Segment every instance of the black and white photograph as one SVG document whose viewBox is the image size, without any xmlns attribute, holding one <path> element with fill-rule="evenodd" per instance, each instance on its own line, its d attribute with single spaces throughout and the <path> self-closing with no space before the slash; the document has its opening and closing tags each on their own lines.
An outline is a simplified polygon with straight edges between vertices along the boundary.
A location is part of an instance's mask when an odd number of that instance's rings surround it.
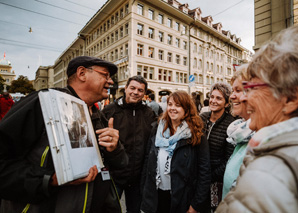
<svg viewBox="0 0 298 213">
<path fill-rule="evenodd" d="M 99 171 L 104 166 L 101 157 L 92 125 L 87 106 L 82 100 L 64 93 L 51 89 L 47 91 L 43 91 L 39 93 L 41 106 L 50 146 L 58 182 L 59 185 L 64 184 L 73 180 L 86 176 L 89 170 L 93 165 L 97 165 Z"/>
<path fill-rule="evenodd" d="M 63 98 L 61 98 L 62 108 L 63 106 L 63 111 L 65 112 L 64 117 L 64 123 L 66 126 L 68 130 L 68 134 L 70 142 L 71 147 L 74 148 L 78 148 L 91 147 L 93 146 L 91 138 L 90 132 L 88 128 L 86 117 L 83 106 L 73 101 L 69 101 Z"/>
</svg>

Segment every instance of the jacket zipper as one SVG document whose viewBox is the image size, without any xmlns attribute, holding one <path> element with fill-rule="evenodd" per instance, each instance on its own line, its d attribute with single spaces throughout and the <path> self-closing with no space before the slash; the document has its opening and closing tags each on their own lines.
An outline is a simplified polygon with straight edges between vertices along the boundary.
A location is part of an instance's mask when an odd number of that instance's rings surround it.
<svg viewBox="0 0 298 213">
<path fill-rule="evenodd" d="M 135 151 L 132 153 L 135 153 L 136 145 L 136 138 L 135 140 L 136 136 L 134 132 L 133 150 Z M 133 164 L 132 177 L 134 176 L 135 164 L 135 160 L 137 159 L 134 159 Z M 134 123 L 133 121 L 134 125 L 134 130 L 135 128 L 135 109 L 133 109 L 133 117 Z"/>
<path fill-rule="evenodd" d="M 213 127 L 215 125 L 215 121 L 210 128 L 210 131 L 208 132 L 207 139 L 208 140 Z"/>
</svg>

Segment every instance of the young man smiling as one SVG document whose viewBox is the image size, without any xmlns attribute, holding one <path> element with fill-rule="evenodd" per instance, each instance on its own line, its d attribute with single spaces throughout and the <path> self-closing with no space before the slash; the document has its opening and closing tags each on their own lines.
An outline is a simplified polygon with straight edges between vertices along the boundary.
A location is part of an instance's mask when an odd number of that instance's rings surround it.
<svg viewBox="0 0 298 213">
<path fill-rule="evenodd" d="M 147 106 L 145 102 L 142 102 L 142 99 L 146 93 L 147 89 L 147 81 L 141 76 L 134 76 L 129 78 L 125 87 L 125 95 L 116 100 L 115 102 L 105 107 L 103 112 L 109 120 L 112 116 L 114 119 L 114 128 L 119 130 L 119 135 L 120 141 L 124 144 L 125 150 L 129 157 L 129 163 L 127 168 L 111 170 L 111 174 L 113 175 L 119 197 L 125 192 L 125 195 L 127 212 L 140 212 L 141 195 L 140 194 L 140 182 L 146 145 L 151 131 L 151 124 L 155 119 L 155 115 L 151 108 Z"/>
</svg>

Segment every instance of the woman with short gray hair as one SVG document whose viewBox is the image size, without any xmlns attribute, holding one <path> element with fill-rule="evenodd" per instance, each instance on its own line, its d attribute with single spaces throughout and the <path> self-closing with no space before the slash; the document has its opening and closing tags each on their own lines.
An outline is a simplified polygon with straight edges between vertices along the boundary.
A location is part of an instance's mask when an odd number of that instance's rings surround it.
<svg viewBox="0 0 298 213">
<path fill-rule="evenodd" d="M 255 55 L 248 68 L 248 76 L 249 81 L 243 84 L 247 99 L 247 111 L 250 115 L 251 120 L 249 128 L 256 131 L 255 135 L 251 139 L 248 144 L 248 150 L 247 154 L 244 158 L 237 181 L 236 187 L 229 192 L 216 211 L 221 212 L 298 212 L 298 174 L 297 170 L 298 162 L 298 54 L 298 26 L 294 26 L 283 31 L 274 39 L 260 49 Z"/>
<path fill-rule="evenodd" d="M 223 177 L 226 165 L 227 162 L 234 149 L 234 145 L 227 143 L 226 138 L 228 137 L 226 131 L 228 127 L 235 119 L 229 112 L 229 97 L 231 94 L 231 86 L 226 83 L 219 82 L 212 85 L 210 92 L 209 107 L 211 111 L 200 114 L 201 117 L 204 122 L 205 126 L 205 133 L 207 137 L 209 145 L 210 154 L 211 174 L 210 200 L 211 204 L 210 206 L 212 210 L 215 210 L 220 201 L 222 197 L 222 193 Z"/>
</svg>

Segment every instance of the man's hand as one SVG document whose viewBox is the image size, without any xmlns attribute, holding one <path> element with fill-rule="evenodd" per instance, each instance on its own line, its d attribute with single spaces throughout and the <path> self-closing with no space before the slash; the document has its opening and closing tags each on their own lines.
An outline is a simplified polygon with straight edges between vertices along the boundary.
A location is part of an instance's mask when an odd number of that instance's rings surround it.
<svg viewBox="0 0 298 213">
<path fill-rule="evenodd" d="M 73 181 L 66 184 L 64 185 L 80 185 L 80 184 L 94 181 L 98 173 L 98 170 L 96 165 L 95 165 L 89 169 L 89 174 L 85 178 L 81 178 Z M 56 173 L 54 173 L 51 179 L 53 180 L 50 183 L 50 185 L 54 186 L 58 186 L 58 183 Z"/>
<path fill-rule="evenodd" d="M 194 209 L 192 208 L 194 207 L 190 206 L 187 212 L 188 213 L 196 213 L 198 212 Z"/>
<path fill-rule="evenodd" d="M 119 131 L 113 128 L 113 124 L 114 118 L 110 118 L 108 124 L 108 128 L 101 129 L 96 131 L 97 134 L 99 134 L 98 139 L 99 145 L 106 147 L 106 150 L 110 152 L 114 151 L 116 148 L 118 143 L 119 137 Z"/>
</svg>

